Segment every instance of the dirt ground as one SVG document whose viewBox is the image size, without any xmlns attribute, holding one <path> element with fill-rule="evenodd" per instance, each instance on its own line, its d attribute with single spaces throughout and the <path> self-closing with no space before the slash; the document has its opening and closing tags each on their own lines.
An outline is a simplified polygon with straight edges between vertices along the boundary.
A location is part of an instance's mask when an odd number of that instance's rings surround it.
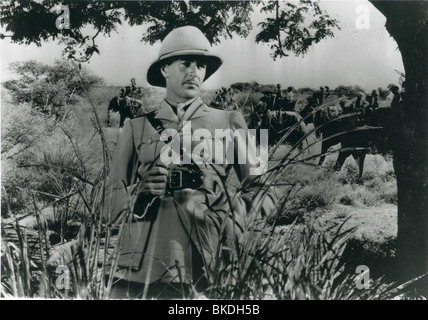
<svg viewBox="0 0 428 320">
<path fill-rule="evenodd" d="M 353 235 L 353 238 L 360 240 L 368 239 L 374 242 L 382 243 L 386 240 L 397 236 L 397 206 L 392 204 L 385 204 L 374 207 L 354 207 L 337 204 L 333 206 L 333 209 L 324 213 L 319 219 L 320 225 L 329 225 L 332 223 L 341 223 L 346 219 L 350 219 L 345 223 L 345 228 L 350 228 L 357 227 Z"/>
</svg>

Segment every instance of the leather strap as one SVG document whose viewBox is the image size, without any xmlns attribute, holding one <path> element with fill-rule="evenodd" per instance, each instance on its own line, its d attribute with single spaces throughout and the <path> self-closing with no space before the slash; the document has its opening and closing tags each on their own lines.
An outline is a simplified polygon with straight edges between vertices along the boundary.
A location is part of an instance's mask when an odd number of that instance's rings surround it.
<svg viewBox="0 0 428 320">
<path fill-rule="evenodd" d="M 189 164 L 191 165 L 186 165 L 174 168 L 176 169 L 171 172 L 168 178 L 168 182 L 167 187 L 168 191 L 172 192 L 176 190 L 181 190 L 187 188 L 196 189 L 203 185 L 202 172 L 196 164 Z"/>
<path fill-rule="evenodd" d="M 181 190 L 187 188 L 198 189 L 203 183 L 202 178 L 202 173 L 198 165 L 194 164 L 193 162 L 189 165 L 184 165 L 177 167 L 173 170 L 168 178 L 168 183 L 167 188 L 171 193 L 175 190 Z M 145 115 L 152 126 L 160 135 L 164 129 L 161 119 L 155 119 L 156 113 L 152 112 Z M 169 137 L 168 143 L 173 137 Z"/>
<path fill-rule="evenodd" d="M 161 120 L 155 118 L 156 114 L 155 112 L 149 112 L 151 113 L 147 113 L 146 116 L 147 119 L 154 129 L 155 129 L 160 135 L 163 130 L 164 132 L 164 128 Z"/>
</svg>

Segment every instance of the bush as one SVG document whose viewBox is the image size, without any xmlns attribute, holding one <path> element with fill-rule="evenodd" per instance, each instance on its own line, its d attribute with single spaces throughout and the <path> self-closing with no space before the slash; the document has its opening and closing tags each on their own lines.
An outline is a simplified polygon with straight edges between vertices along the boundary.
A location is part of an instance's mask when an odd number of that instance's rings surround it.
<svg viewBox="0 0 428 320">
<path fill-rule="evenodd" d="M 303 95 L 311 95 L 316 91 L 313 88 L 305 87 L 298 89 L 298 93 L 299 92 Z"/>
<path fill-rule="evenodd" d="M 255 81 L 251 82 L 239 82 L 231 84 L 230 87 L 238 91 L 260 91 L 260 85 Z"/>
<path fill-rule="evenodd" d="M 29 193 L 18 188 L 30 186 L 32 182 L 36 181 L 32 175 L 23 173 L 17 168 L 21 160 L 24 159 L 30 163 L 34 160 L 31 150 L 33 150 L 39 142 L 43 132 L 44 125 L 44 121 L 36 115 L 28 104 L 23 104 L 14 106 L 3 100 L 2 107 L 1 153 L 2 159 L 2 184 L 4 188 L 2 194 L 1 208 L 3 217 L 7 216 L 10 208 L 11 212 L 24 210 L 26 207 L 26 200 L 28 200 Z"/>
<path fill-rule="evenodd" d="M 58 60 L 51 66 L 40 63 L 36 61 L 31 60 L 29 61 L 11 63 L 9 70 L 19 78 L 4 82 L 3 85 L 9 92 L 13 98 L 13 103 L 29 103 L 32 107 L 37 108 L 41 111 L 50 115 L 53 114 L 60 117 L 64 114 L 63 106 L 69 104 L 74 104 L 76 101 L 75 96 L 83 93 L 84 89 L 76 70 L 70 62 Z M 79 71 L 85 86 L 89 91 L 94 86 L 103 82 L 101 78 L 92 74 L 85 68 Z"/>
<path fill-rule="evenodd" d="M 336 191 L 333 184 L 332 186 L 333 179 L 327 179 L 325 180 L 316 182 L 311 185 L 306 186 L 300 191 L 298 195 L 299 201 L 299 205 L 305 208 L 308 212 L 313 211 L 317 209 L 322 209 L 330 207 L 336 200 Z"/>
<path fill-rule="evenodd" d="M 5 191 L 2 195 L 2 216 L 7 215 L 8 211 L 7 205 L 10 204 L 10 210 L 17 214 L 24 213 L 34 209 L 33 195 L 35 196 L 36 204 L 41 208 L 70 193 L 82 181 L 94 181 L 99 171 L 99 165 L 102 155 L 99 139 L 93 139 L 95 132 L 88 116 L 81 112 L 82 120 L 77 117 L 59 124 L 35 111 L 27 104 L 13 106 L 4 102 L 2 122 L 2 182 Z M 69 138 L 65 132 L 71 134 Z"/>
<path fill-rule="evenodd" d="M 235 96 L 235 90 L 231 88 L 227 88 L 223 87 L 216 91 L 216 93 L 215 97 L 211 100 L 210 105 L 211 107 L 223 110 L 236 110 L 238 109 L 238 105 L 236 104 L 234 96 Z"/>
<path fill-rule="evenodd" d="M 354 184 L 357 182 L 358 178 L 359 171 L 358 166 L 352 157 L 348 157 L 345 161 L 339 174 L 339 181 L 343 184 Z"/>
<path fill-rule="evenodd" d="M 357 85 L 351 86 L 346 86 L 340 85 L 333 90 L 333 93 L 339 97 L 345 96 L 350 97 L 356 97 L 359 91 L 365 93 L 365 90 L 361 88 L 361 87 Z"/>
<path fill-rule="evenodd" d="M 1 137 L 2 142 L 1 147 L 1 153 L 3 161 L 11 159 L 24 152 L 29 148 L 35 145 L 43 131 L 43 120 L 38 117 L 36 113 L 32 111 L 31 106 L 27 104 L 23 104 L 15 106 L 5 102 L 3 103 L 1 123 L 2 124 Z"/>
<path fill-rule="evenodd" d="M 387 160 L 380 155 L 368 155 L 364 170 L 363 177 L 363 182 L 364 186 L 368 191 L 376 196 L 378 200 L 388 203 L 397 204 L 397 187 L 396 182 L 395 175 L 391 159 Z"/>
<path fill-rule="evenodd" d="M 312 167 L 309 171 L 307 165 L 296 164 L 286 168 L 280 178 L 278 178 L 278 183 L 282 183 L 282 176 L 284 181 L 290 187 L 283 187 L 285 195 L 292 191 L 284 200 L 285 204 L 278 221 L 279 224 L 289 224 L 293 222 L 300 223 L 306 221 L 307 214 L 311 214 L 325 210 L 330 208 L 334 203 L 338 201 L 339 192 L 341 185 L 338 181 L 336 175 L 329 170 L 322 168 L 316 168 Z"/>
<path fill-rule="evenodd" d="M 355 202 L 352 196 L 348 194 L 344 194 L 339 198 L 339 202 L 340 204 L 350 206 L 355 204 Z"/>
</svg>

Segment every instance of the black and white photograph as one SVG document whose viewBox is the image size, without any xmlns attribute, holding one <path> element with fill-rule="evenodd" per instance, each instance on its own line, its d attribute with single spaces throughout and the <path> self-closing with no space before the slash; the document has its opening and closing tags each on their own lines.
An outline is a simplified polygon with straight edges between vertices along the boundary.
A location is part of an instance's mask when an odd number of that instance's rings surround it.
<svg viewBox="0 0 428 320">
<path fill-rule="evenodd" d="M 157 311 L 165 316 L 266 315 L 269 310 L 262 302 L 285 300 L 427 300 L 428 289 L 428 0 L 358 0 L 152 1 L 0 0 L 1 122 L 1 300 L 136 300 L 165 301 Z"/>
</svg>

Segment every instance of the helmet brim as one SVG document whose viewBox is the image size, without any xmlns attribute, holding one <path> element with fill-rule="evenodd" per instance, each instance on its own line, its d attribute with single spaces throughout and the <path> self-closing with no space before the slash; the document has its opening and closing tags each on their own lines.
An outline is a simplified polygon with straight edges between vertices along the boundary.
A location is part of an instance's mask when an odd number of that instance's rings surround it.
<svg viewBox="0 0 428 320">
<path fill-rule="evenodd" d="M 177 51 L 171 54 L 167 54 L 158 59 L 152 63 L 147 72 L 147 81 L 150 85 L 155 86 L 162 87 L 166 87 L 166 82 L 164 77 L 161 72 L 161 68 L 164 64 L 169 63 L 182 57 L 189 57 L 189 56 L 201 58 L 206 62 L 207 67 L 204 82 L 213 74 L 219 69 L 223 62 L 221 58 L 215 55 L 208 54 L 206 51 L 196 50 L 183 50 L 181 51 Z"/>
</svg>

